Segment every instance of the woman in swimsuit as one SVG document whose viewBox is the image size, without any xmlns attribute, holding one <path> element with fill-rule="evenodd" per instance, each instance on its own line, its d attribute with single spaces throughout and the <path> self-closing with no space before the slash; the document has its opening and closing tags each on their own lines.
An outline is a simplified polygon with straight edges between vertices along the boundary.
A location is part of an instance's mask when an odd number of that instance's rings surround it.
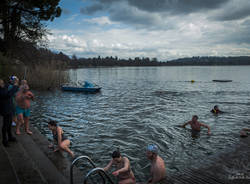
<svg viewBox="0 0 250 184">
<path fill-rule="evenodd" d="M 56 142 L 58 146 L 54 151 L 55 152 L 60 150 L 61 151 L 65 151 L 69 153 L 71 157 L 74 157 L 74 153 L 69 149 L 70 141 L 64 134 L 63 130 L 62 129 L 62 128 L 57 125 L 57 121 L 54 121 L 52 120 L 48 122 L 48 127 L 52 132 L 54 141 Z M 52 148 L 53 146 L 53 144 L 50 144 L 49 147 Z"/>
<path fill-rule="evenodd" d="M 114 151 L 112 155 L 112 159 L 109 163 L 104 169 L 104 171 L 106 171 L 110 169 L 112 165 L 115 165 L 117 170 L 112 173 L 113 175 L 118 177 L 119 180 L 119 184 L 134 184 L 136 183 L 134 175 L 130 167 L 130 162 L 128 158 L 126 157 L 122 157 L 119 151 Z"/>
</svg>

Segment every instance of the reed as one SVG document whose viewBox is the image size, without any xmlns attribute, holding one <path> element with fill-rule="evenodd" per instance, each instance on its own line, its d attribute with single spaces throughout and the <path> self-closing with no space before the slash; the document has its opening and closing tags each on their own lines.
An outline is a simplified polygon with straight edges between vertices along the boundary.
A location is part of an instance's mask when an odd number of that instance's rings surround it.
<svg viewBox="0 0 250 184">
<path fill-rule="evenodd" d="M 64 71 L 64 66 L 59 67 L 58 63 L 54 62 L 49 63 L 45 64 L 47 65 L 41 64 L 30 66 L 26 66 L 22 64 L 15 62 L 9 60 L 1 55 L 0 56 L 0 78 L 5 79 L 3 80 L 8 81 L 10 75 L 16 75 L 20 80 L 24 79 L 28 81 L 30 88 L 38 90 L 52 90 L 60 87 L 63 83 L 67 83 L 69 81 L 69 77 L 68 73 L 65 69 Z M 4 58 L 4 62 L 2 62 L 3 60 Z M 11 63 L 13 64 L 8 64 Z"/>
</svg>

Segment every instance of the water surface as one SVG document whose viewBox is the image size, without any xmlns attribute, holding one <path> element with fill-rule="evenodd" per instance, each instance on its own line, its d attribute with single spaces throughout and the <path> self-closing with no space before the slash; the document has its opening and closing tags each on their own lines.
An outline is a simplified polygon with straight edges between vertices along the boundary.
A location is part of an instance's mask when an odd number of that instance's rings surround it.
<svg viewBox="0 0 250 184">
<path fill-rule="evenodd" d="M 73 141 L 72 150 L 78 155 L 88 155 L 101 167 L 108 163 L 112 151 L 119 147 L 122 153 L 130 158 L 133 171 L 139 180 L 145 180 L 148 176 L 148 167 L 144 168 L 148 163 L 145 154 L 145 148 L 148 143 L 156 143 L 160 149 L 160 154 L 166 162 L 167 171 L 170 175 L 179 172 L 188 167 L 198 167 L 212 160 L 216 155 L 233 149 L 239 140 L 238 132 L 243 127 L 249 127 L 250 99 L 250 66 L 228 66 L 188 67 L 128 67 L 106 68 L 91 68 L 74 70 L 70 71 L 72 81 L 85 80 L 93 81 L 102 87 L 101 93 L 95 94 L 87 94 L 55 91 L 57 92 L 35 92 L 36 100 L 33 104 L 31 121 L 34 126 L 38 127 L 45 136 L 52 138 L 46 123 L 50 119 L 58 120 L 65 133 Z M 205 123 L 211 127 L 212 136 L 208 136 L 206 128 L 202 130 L 198 138 L 192 139 L 190 129 L 177 128 L 178 126 L 191 119 L 194 114 L 198 115 L 200 121 Z M 217 116 L 210 113 L 211 108 L 215 105 L 219 105 L 221 109 L 227 113 Z M 229 79 L 234 81 L 230 83 L 216 83 L 211 81 L 214 79 Z M 190 80 L 196 80 L 192 84 Z"/>
</svg>

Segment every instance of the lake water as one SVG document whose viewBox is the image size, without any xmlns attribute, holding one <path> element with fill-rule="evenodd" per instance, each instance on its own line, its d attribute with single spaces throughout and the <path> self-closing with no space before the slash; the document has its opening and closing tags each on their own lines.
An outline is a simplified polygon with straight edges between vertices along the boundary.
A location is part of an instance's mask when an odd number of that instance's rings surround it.
<svg viewBox="0 0 250 184">
<path fill-rule="evenodd" d="M 191 66 L 183 67 L 137 67 L 91 68 L 70 70 L 72 81 L 83 80 L 93 81 L 102 87 L 101 93 L 95 94 L 87 94 L 55 91 L 57 92 L 35 92 L 36 100 L 32 105 L 31 123 L 39 129 L 47 138 L 52 138 L 47 126 L 48 119 L 58 120 L 65 133 L 73 143 L 71 149 L 78 155 L 88 155 L 101 167 L 105 166 L 111 158 L 110 154 L 119 147 L 122 154 L 128 156 L 131 162 L 132 168 L 139 181 L 148 178 L 149 167 L 145 167 L 149 163 L 145 154 L 146 145 L 150 143 L 156 143 L 160 150 L 159 155 L 166 161 L 167 174 L 181 173 L 183 169 L 191 167 L 199 167 L 205 163 L 209 163 L 215 156 L 233 149 L 239 140 L 239 130 L 244 127 L 249 127 L 250 113 L 250 66 Z M 177 127 L 190 119 L 194 113 L 198 115 L 200 121 L 205 123 L 211 127 L 212 136 L 207 135 L 207 130 L 203 128 L 198 138 L 192 138 L 190 130 Z M 209 112 L 214 105 L 219 105 L 220 109 L 228 113 L 215 116 Z M 216 83 L 211 81 L 214 79 L 229 79 L 234 81 L 227 83 Z M 191 84 L 191 80 L 196 81 Z"/>
</svg>

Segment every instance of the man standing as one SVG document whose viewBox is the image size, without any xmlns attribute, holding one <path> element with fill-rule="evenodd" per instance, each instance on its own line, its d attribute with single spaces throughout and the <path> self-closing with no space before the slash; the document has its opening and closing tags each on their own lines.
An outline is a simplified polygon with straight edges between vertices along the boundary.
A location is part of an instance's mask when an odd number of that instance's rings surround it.
<svg viewBox="0 0 250 184">
<path fill-rule="evenodd" d="M 30 108 L 30 100 L 34 101 L 34 96 L 32 92 L 30 90 L 29 92 L 29 87 L 26 83 L 25 85 L 20 86 L 20 90 L 19 91 L 16 95 L 16 101 L 17 105 L 16 106 L 16 110 L 18 121 L 16 128 L 16 134 L 19 135 L 21 134 L 20 130 L 20 126 L 23 124 L 25 124 L 25 132 L 30 135 L 32 134 L 32 133 L 29 128 L 29 124 Z"/>
<path fill-rule="evenodd" d="M 158 148 L 155 144 L 151 144 L 147 146 L 147 151 L 146 153 L 147 157 L 151 162 L 151 167 L 150 172 L 151 176 L 149 180 L 148 179 L 147 184 L 153 184 L 160 183 L 164 183 L 166 176 L 165 164 L 163 159 L 158 155 Z"/>
<path fill-rule="evenodd" d="M 5 86 L 4 82 L 1 78 L 0 81 L 0 113 L 3 117 L 2 136 L 2 142 L 5 147 L 7 147 L 9 146 L 8 142 L 11 141 L 16 141 L 16 138 L 12 136 L 11 130 L 12 116 L 13 118 L 14 108 L 13 101 L 12 99 L 15 93 L 17 92 L 18 88 L 18 78 L 16 78 L 14 84 L 14 85 L 11 90 L 8 90 L 8 86 Z M 7 137 L 7 133 L 8 135 L 8 140 Z"/>
</svg>

